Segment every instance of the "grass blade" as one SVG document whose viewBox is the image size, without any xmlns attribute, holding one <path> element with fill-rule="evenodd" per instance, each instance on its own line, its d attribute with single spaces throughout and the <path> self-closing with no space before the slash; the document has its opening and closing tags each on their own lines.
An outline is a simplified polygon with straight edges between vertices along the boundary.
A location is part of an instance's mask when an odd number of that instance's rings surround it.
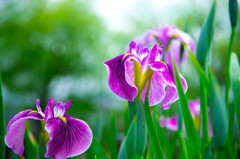
<svg viewBox="0 0 240 159">
<path fill-rule="evenodd" d="M 92 143 L 90 147 L 91 149 L 91 146 L 93 150 L 94 152 L 96 158 L 97 156 L 97 159 L 108 159 L 106 154 L 101 146 L 95 136 L 94 135 L 92 142 Z"/>
<path fill-rule="evenodd" d="M 1 81 L 1 71 L 0 73 L 0 158 L 4 159 L 5 157 L 5 145 L 4 138 L 6 134 L 6 129 L 5 120 L 4 113 L 3 98 L 2 90 Z"/>
<path fill-rule="evenodd" d="M 231 57 L 230 74 L 232 86 L 234 98 L 234 104 L 236 112 L 237 119 L 239 132 L 240 130 L 240 69 L 238 59 L 236 54 L 234 52 L 231 56 Z M 240 135 L 240 133 L 239 133 L 239 137 Z"/>
<path fill-rule="evenodd" d="M 204 23 L 203 27 L 202 27 L 200 35 L 198 40 L 197 51 L 197 58 L 202 67 L 204 68 L 206 64 L 206 59 L 207 57 L 211 46 L 213 33 L 214 25 L 215 14 L 216 6 L 216 1 L 214 1 L 210 12 L 208 17 Z"/>
<path fill-rule="evenodd" d="M 128 111 L 128 107 L 127 105 L 124 111 L 124 136 L 126 136 L 129 128 L 129 116 Z"/>
<path fill-rule="evenodd" d="M 216 141 L 216 146 L 219 148 L 223 147 L 225 144 L 227 136 L 228 130 L 228 118 L 224 100 L 220 87 L 217 82 L 215 77 L 212 71 L 209 68 L 210 87 L 210 99 L 209 97 L 210 105 L 210 110 L 211 118 L 213 133 L 214 137 Z M 222 152 L 219 152 L 219 156 L 221 153 Z"/>
<path fill-rule="evenodd" d="M 144 109 L 146 121 L 148 133 L 149 135 L 150 143 L 152 147 L 153 153 L 155 157 L 155 158 L 159 159 L 163 159 L 164 157 L 164 156 L 161 146 L 159 142 L 158 136 L 156 132 L 156 130 L 154 126 L 153 120 L 151 115 L 150 108 L 148 100 L 149 91 L 150 87 L 150 81 L 152 80 L 149 80 L 147 92 L 145 98 Z"/>
<path fill-rule="evenodd" d="M 203 68 L 200 63 L 199 63 L 197 59 L 190 49 L 187 48 L 187 49 L 189 56 L 190 59 L 194 67 L 198 74 L 201 79 L 201 80 L 204 84 L 206 87 L 207 89 L 209 86 L 209 80 Z"/>
<path fill-rule="evenodd" d="M 116 133 L 117 135 L 116 131 L 115 118 L 113 114 L 112 115 L 111 121 L 110 134 L 110 147 L 111 159 L 117 159 L 117 137 Z"/>
<path fill-rule="evenodd" d="M 122 159 L 126 158 L 131 159 L 135 159 L 136 155 L 136 143 L 135 145 L 136 141 L 136 122 L 137 121 L 133 120 L 128 131 L 128 133 L 125 139 L 123 140 L 121 145 L 120 148 L 118 156 L 118 159 Z"/>
<path fill-rule="evenodd" d="M 39 148 L 39 156 L 38 154 L 39 158 L 40 159 L 45 159 L 46 147 L 44 141 L 44 136 L 41 132 L 39 135 L 39 146 L 38 144 Z"/>
<path fill-rule="evenodd" d="M 137 128 L 136 133 L 137 131 L 136 136 L 136 151 L 138 156 L 143 156 L 143 154 L 144 154 L 147 141 L 147 131 L 145 119 L 144 108 L 142 101 L 140 100 L 141 101 L 136 101 L 137 105 L 137 121 L 136 126 Z"/>
<path fill-rule="evenodd" d="M 230 39 L 229 44 L 227 56 L 227 64 L 226 73 L 225 88 L 225 103 L 227 107 L 228 110 L 229 98 L 229 83 L 230 77 L 229 73 L 230 69 L 230 59 L 232 50 L 233 42 L 234 38 L 235 28 L 232 28 Z"/>
<path fill-rule="evenodd" d="M 185 127 L 187 138 L 189 139 L 189 143 L 188 148 L 190 156 L 188 157 L 193 158 L 198 158 L 199 156 L 198 157 L 197 135 L 194 124 L 193 119 L 190 112 L 189 107 L 188 101 L 183 89 L 181 82 L 176 65 L 176 64 L 173 57 L 172 58 L 174 73 L 175 81 L 177 89 L 179 95 L 180 105 L 182 115 Z"/>
</svg>

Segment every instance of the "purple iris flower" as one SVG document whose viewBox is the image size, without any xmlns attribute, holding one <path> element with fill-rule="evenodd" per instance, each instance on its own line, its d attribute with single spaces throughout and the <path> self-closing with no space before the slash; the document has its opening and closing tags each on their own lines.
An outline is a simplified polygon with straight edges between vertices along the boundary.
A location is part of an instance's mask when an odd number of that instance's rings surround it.
<svg viewBox="0 0 240 159">
<path fill-rule="evenodd" d="M 198 98 L 199 99 L 189 101 L 189 104 L 190 112 L 193 118 L 194 122 L 196 128 L 198 128 L 200 113 L 200 99 Z M 165 127 L 169 129 L 169 130 L 176 131 L 178 130 L 178 126 L 177 117 L 175 114 L 175 116 L 164 118 L 166 117 L 161 116 L 159 120 L 160 124 L 161 127 Z M 213 135 L 211 122 L 210 115 L 210 110 L 208 110 L 209 129 L 209 137 L 212 137 Z"/>
<path fill-rule="evenodd" d="M 161 61 L 163 50 L 162 52 L 162 48 L 159 48 L 156 43 L 149 52 L 148 47 L 144 47 L 144 48 L 140 50 L 136 43 L 133 40 L 129 45 L 128 53 L 116 57 L 104 63 L 106 65 L 108 72 L 108 83 L 112 91 L 119 96 L 129 101 L 133 102 L 135 97 L 144 101 L 148 83 L 148 80 L 151 79 L 151 82 L 149 94 L 149 105 L 152 106 L 157 104 L 161 102 L 161 108 L 166 109 L 170 108 L 170 104 L 177 100 L 179 98 L 176 87 L 174 77 L 173 70 L 172 66 Z M 187 82 L 179 72 L 179 74 L 185 93 L 187 90 Z"/>
<path fill-rule="evenodd" d="M 72 117 L 65 114 L 71 103 L 71 101 L 64 103 L 59 102 L 53 107 L 56 100 L 50 98 L 46 107 L 43 113 L 40 107 L 40 102 L 38 99 L 36 102 L 37 111 L 33 110 L 26 110 L 19 113 L 14 116 L 9 122 L 7 128 L 7 134 L 5 138 L 5 142 L 8 147 L 12 148 L 14 152 L 21 156 L 23 155 L 24 149 L 24 136 L 27 119 L 41 120 L 45 120 L 45 129 L 48 133 L 50 139 L 46 145 L 47 151 L 44 157 L 51 157 L 59 159 L 75 156 L 81 154 L 87 150 L 91 144 L 92 140 L 92 132 L 88 124 L 81 120 Z"/>
<path fill-rule="evenodd" d="M 180 67 L 180 61 L 181 43 L 185 43 L 188 48 L 194 53 L 195 51 L 195 43 L 193 39 L 192 39 L 190 35 L 180 30 L 180 29 L 173 25 L 166 25 L 156 28 L 151 29 L 153 30 L 148 30 L 141 35 L 137 36 L 134 40 L 138 45 L 141 50 L 144 47 L 154 43 L 159 42 L 163 45 L 165 50 L 166 50 L 166 53 L 164 57 L 166 63 L 170 65 L 172 64 L 171 59 L 171 54 L 173 54 L 174 59 L 177 65 L 177 67 Z M 184 64 L 186 63 L 188 57 L 188 53 L 185 49 L 184 51 L 181 63 Z"/>
<path fill-rule="evenodd" d="M 165 127 L 169 129 L 169 130 L 176 131 L 178 130 L 178 125 L 177 116 L 175 115 L 176 116 L 168 117 L 165 119 L 162 115 L 160 118 L 160 125 L 161 127 Z"/>
</svg>

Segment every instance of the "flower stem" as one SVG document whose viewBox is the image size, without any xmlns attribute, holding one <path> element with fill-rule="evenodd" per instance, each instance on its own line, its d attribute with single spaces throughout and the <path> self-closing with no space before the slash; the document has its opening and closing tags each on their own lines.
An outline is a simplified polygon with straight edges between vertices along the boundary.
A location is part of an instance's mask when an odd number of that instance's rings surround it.
<svg viewBox="0 0 240 159">
<path fill-rule="evenodd" d="M 149 133 L 150 143 L 152 147 L 153 153 L 155 157 L 155 158 L 159 159 L 163 159 L 164 157 L 164 155 L 158 138 L 153 122 L 151 114 L 149 105 L 148 101 L 148 97 L 149 93 L 150 83 L 151 79 L 149 79 L 148 87 L 145 99 L 144 108 L 146 122 L 148 133 Z"/>
<path fill-rule="evenodd" d="M 229 94 L 229 82 L 230 78 L 229 74 L 230 68 L 230 60 L 232 49 L 234 37 L 235 29 L 233 26 L 231 33 L 229 44 L 227 58 L 227 66 L 226 73 L 225 88 L 225 103 L 228 111 Z"/>
<path fill-rule="evenodd" d="M 206 151 L 208 147 L 209 131 L 208 115 L 207 100 L 207 92 L 205 87 L 200 77 L 200 99 L 201 103 L 200 101 L 201 110 L 202 122 L 203 136 L 201 146 L 201 155 L 204 156 L 205 156 L 205 151 Z"/>
</svg>

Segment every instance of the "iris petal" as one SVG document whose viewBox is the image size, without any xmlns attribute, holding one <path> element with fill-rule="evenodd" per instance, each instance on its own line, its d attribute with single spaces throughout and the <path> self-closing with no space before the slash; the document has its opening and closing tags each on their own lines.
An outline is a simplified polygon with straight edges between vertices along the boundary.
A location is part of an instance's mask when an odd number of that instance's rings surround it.
<svg viewBox="0 0 240 159">
<path fill-rule="evenodd" d="M 130 69 L 131 67 L 132 61 L 130 62 L 131 59 L 135 59 L 133 60 L 138 61 L 140 60 L 135 56 L 132 54 L 131 54 L 125 57 L 122 55 L 115 57 L 115 58 L 105 62 L 104 64 L 106 65 L 108 72 L 108 83 L 112 91 L 119 96 L 123 98 L 132 102 L 133 100 L 134 102 L 134 97 L 137 95 L 138 91 L 135 85 L 134 86 L 134 81 L 132 81 L 133 76 L 129 76 L 131 73 L 132 75 L 134 74 L 128 71 L 133 71 L 133 67 L 131 70 L 126 71 L 128 66 Z"/>
<path fill-rule="evenodd" d="M 50 140 L 47 144 L 47 152 L 44 157 L 53 157 L 57 159 L 60 159 L 78 155 L 84 153 L 89 147 L 92 141 L 92 132 L 90 128 L 84 121 L 73 118 L 65 115 L 64 118 L 66 119 L 66 123 L 60 118 L 52 118 L 48 120 L 47 120 L 45 128 L 46 130 L 49 134 Z"/>
<path fill-rule="evenodd" d="M 8 147 L 12 148 L 14 152 L 21 156 L 23 155 L 24 149 L 24 136 L 26 124 L 27 119 L 41 120 L 45 119 L 38 113 L 36 113 L 36 111 L 29 110 L 25 110 L 15 115 L 9 122 L 7 128 L 7 134 L 5 138 L 5 142 Z"/>
</svg>

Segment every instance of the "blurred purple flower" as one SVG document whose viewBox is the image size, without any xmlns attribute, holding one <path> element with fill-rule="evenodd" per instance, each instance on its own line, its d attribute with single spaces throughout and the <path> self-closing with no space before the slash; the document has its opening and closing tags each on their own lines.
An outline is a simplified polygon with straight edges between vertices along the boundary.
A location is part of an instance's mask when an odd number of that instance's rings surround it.
<svg viewBox="0 0 240 159">
<path fill-rule="evenodd" d="M 178 125 L 177 116 L 175 116 L 177 115 L 173 116 L 169 118 L 169 117 L 165 119 L 162 115 L 160 118 L 160 125 L 161 127 L 165 127 L 169 129 L 169 130 L 176 131 L 178 130 Z"/>
<path fill-rule="evenodd" d="M 172 64 L 171 59 L 171 53 L 172 53 L 178 67 L 180 67 L 180 57 L 181 47 L 181 43 L 185 43 L 188 48 L 194 53 L 195 51 L 195 43 L 193 39 L 192 39 L 190 35 L 180 30 L 180 29 L 173 25 L 164 25 L 164 26 L 156 28 L 151 29 L 153 30 L 148 30 L 141 35 L 137 36 L 134 40 L 138 45 L 140 49 L 144 48 L 144 47 L 152 44 L 158 42 L 164 46 L 164 49 L 166 49 L 166 53 L 164 57 L 166 63 L 170 65 Z M 188 54 L 186 50 L 184 50 L 181 63 L 185 64 L 188 57 Z"/>
<path fill-rule="evenodd" d="M 8 147 L 12 148 L 14 152 L 21 156 L 23 155 L 24 149 L 24 136 L 26 124 L 27 119 L 41 120 L 45 120 L 45 129 L 48 133 L 50 139 L 46 146 L 47 150 L 45 157 L 51 157 L 60 159 L 78 155 L 81 154 L 87 150 L 91 144 L 92 140 L 92 132 L 89 126 L 84 121 L 65 115 L 65 113 L 69 107 L 71 103 L 71 101 L 64 103 L 59 102 L 53 107 L 56 100 L 50 98 L 46 107 L 43 113 L 40 107 L 40 102 L 38 99 L 36 102 L 37 111 L 33 110 L 26 110 L 19 113 L 14 116 L 9 122 L 7 128 L 7 134 L 5 138 L 5 142 Z"/>
<path fill-rule="evenodd" d="M 170 104 L 175 101 L 179 98 L 176 87 L 174 77 L 172 66 L 164 63 L 161 59 L 162 57 L 162 48 L 158 48 L 156 43 L 149 52 L 148 47 L 146 47 L 140 50 L 136 43 L 133 40 L 129 45 L 128 53 L 116 57 L 104 63 L 106 65 L 108 72 L 108 83 L 112 91 L 119 96 L 129 101 L 133 102 L 135 97 L 144 101 L 147 88 L 147 84 L 149 79 L 151 78 L 151 82 L 149 94 L 149 105 L 152 106 L 157 104 L 162 101 L 161 105 L 162 109 L 166 109 L 170 108 Z M 187 83 L 180 73 L 179 74 L 185 93 L 187 90 Z"/>
<path fill-rule="evenodd" d="M 200 115 L 200 99 L 198 98 L 195 100 L 189 101 L 189 106 L 192 117 L 193 117 L 195 126 L 197 127 L 199 123 Z M 209 131 L 209 137 L 212 137 L 213 136 L 212 127 L 210 115 L 210 109 L 208 109 L 208 115 Z"/>
<path fill-rule="evenodd" d="M 193 118 L 194 122 L 196 128 L 198 128 L 200 113 L 200 99 L 198 98 L 199 99 L 189 101 L 189 104 L 190 112 Z M 174 131 L 178 130 L 178 126 L 177 117 L 176 115 L 165 119 L 165 117 L 161 116 L 159 120 L 160 124 L 161 127 L 165 127 L 169 129 L 170 130 Z M 209 137 L 212 137 L 213 135 L 211 122 L 210 115 L 210 110 L 208 110 L 209 129 Z"/>
</svg>

